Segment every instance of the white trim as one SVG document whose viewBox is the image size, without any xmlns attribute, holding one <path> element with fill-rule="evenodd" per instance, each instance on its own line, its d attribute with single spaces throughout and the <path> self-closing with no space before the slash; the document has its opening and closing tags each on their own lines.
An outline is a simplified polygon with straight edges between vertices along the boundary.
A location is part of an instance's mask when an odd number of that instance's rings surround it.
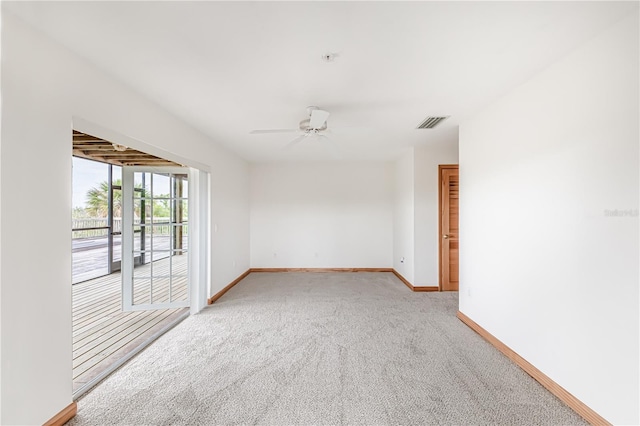
<svg viewBox="0 0 640 426">
<path fill-rule="evenodd" d="M 191 227 L 189 235 L 190 249 L 189 266 L 191 273 L 191 313 L 196 314 L 205 307 L 208 294 L 209 270 L 209 264 L 208 260 L 210 239 L 209 226 L 209 173 L 192 168 L 189 182 L 190 196 L 189 222 Z"/>
</svg>

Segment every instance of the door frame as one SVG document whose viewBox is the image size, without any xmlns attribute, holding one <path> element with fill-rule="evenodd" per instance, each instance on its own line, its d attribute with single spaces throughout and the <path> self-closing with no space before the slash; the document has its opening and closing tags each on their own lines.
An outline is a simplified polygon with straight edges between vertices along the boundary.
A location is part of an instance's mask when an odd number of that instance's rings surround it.
<svg viewBox="0 0 640 426">
<path fill-rule="evenodd" d="M 444 277 L 443 264 L 443 236 L 442 228 L 443 216 L 443 194 L 444 196 L 443 186 L 442 171 L 448 169 L 459 169 L 459 164 L 446 164 L 442 165 L 438 165 L 438 278 L 439 286 L 438 284 L 439 291 L 443 291 L 443 275 Z"/>
<path fill-rule="evenodd" d="M 192 182 L 194 198 L 189 200 L 193 205 L 191 211 L 194 215 L 191 221 L 190 227 L 193 234 L 193 248 L 189 262 L 189 270 L 191 274 L 191 314 L 196 314 L 206 307 L 212 273 L 211 257 L 212 247 L 210 224 L 212 217 L 213 190 L 212 185 L 213 178 L 210 166 L 187 157 L 183 157 L 137 138 L 130 137 L 125 134 L 79 116 L 73 115 L 71 127 L 76 130 L 85 133 L 159 157 L 164 158 L 191 168 L 190 178 Z"/>
</svg>

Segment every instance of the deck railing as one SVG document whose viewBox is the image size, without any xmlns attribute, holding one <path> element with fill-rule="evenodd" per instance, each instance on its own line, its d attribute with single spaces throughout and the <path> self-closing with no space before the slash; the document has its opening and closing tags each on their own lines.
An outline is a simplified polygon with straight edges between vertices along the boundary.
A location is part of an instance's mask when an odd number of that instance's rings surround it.
<svg viewBox="0 0 640 426">
<path fill-rule="evenodd" d="M 108 232 L 108 218 L 84 218 L 82 219 L 72 219 L 72 239 L 95 238 L 106 237 Z M 170 236 L 170 225 L 169 227 L 170 218 L 166 217 L 153 217 L 153 223 L 159 225 L 154 225 L 154 234 Z M 113 218 L 113 228 L 112 232 L 122 232 L 122 218 Z M 185 236 L 188 231 L 188 227 L 186 223 L 183 226 L 183 232 Z M 140 224 L 140 219 L 134 219 L 134 225 Z M 151 224 L 150 220 L 146 218 L 145 224 Z"/>
</svg>

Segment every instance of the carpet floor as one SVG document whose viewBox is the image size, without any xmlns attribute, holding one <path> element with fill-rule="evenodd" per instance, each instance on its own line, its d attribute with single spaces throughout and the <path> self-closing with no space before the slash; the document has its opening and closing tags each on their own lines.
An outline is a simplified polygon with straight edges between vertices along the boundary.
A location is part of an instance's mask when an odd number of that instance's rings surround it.
<svg viewBox="0 0 640 426">
<path fill-rule="evenodd" d="M 78 401 L 78 414 L 68 425 L 203 425 L 228 424 L 305 425 L 331 424 L 396 425 L 583 425 L 587 423 L 530 377 L 455 317 L 458 305 L 457 293 L 411 293 L 392 273 L 252 273 L 211 306 L 184 320 Z"/>
</svg>

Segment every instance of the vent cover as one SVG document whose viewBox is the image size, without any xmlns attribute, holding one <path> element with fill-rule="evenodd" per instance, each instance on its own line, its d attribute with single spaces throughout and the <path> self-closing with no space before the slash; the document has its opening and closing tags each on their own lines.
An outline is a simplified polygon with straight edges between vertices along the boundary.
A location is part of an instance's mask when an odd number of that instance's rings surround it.
<svg viewBox="0 0 640 426">
<path fill-rule="evenodd" d="M 417 127 L 417 129 L 431 129 L 435 127 L 440 123 L 450 117 L 448 116 L 443 116 L 435 117 L 431 116 L 433 117 L 428 117 L 420 123 Z"/>
</svg>

